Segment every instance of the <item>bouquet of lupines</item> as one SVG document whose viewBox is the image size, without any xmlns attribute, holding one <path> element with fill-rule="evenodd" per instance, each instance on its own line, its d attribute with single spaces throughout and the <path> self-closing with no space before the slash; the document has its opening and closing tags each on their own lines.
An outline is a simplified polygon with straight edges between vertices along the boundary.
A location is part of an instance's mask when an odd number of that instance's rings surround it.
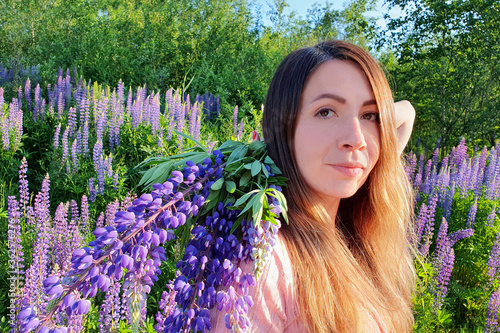
<svg viewBox="0 0 500 333">
<path fill-rule="evenodd" d="M 95 239 L 86 246 L 73 252 L 70 270 L 62 277 L 50 276 L 43 283 L 47 303 L 42 306 L 35 304 L 25 306 L 19 315 L 22 332 L 72 332 L 74 323 L 81 322 L 81 316 L 89 311 L 90 301 L 99 291 L 112 294 L 120 282 L 128 301 L 128 318 L 133 332 L 137 332 L 145 307 L 146 298 L 161 271 L 159 267 L 166 257 L 163 245 L 171 241 L 179 241 L 185 254 L 177 264 L 176 278 L 167 285 L 160 301 L 155 329 L 159 332 L 204 332 L 211 329 L 210 308 L 225 312 L 226 328 L 235 331 L 244 330 L 249 324 L 247 313 L 253 303 L 249 291 L 260 274 L 268 253 L 275 242 L 280 223 L 279 218 L 281 213 L 286 222 L 286 201 L 281 191 L 285 179 L 266 152 L 264 143 L 256 141 L 249 144 L 229 140 L 211 153 L 190 137 L 198 146 L 179 155 L 165 158 L 157 157 L 145 161 L 141 165 L 153 165 L 144 175 L 141 183 L 153 188 L 152 192 L 141 195 L 127 210 L 115 214 L 115 225 L 95 229 Z M 250 260 L 253 264 L 252 272 L 246 272 L 239 267 Z"/>
</svg>

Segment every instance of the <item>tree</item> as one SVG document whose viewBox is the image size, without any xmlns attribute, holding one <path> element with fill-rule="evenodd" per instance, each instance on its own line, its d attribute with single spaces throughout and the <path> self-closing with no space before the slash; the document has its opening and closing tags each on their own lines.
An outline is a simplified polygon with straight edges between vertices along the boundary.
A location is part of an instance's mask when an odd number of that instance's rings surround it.
<svg viewBox="0 0 500 333">
<path fill-rule="evenodd" d="M 417 119 L 414 137 L 421 137 L 426 143 L 435 142 L 438 137 L 442 137 L 442 145 L 449 146 L 456 144 L 462 135 L 475 143 L 491 145 L 498 139 L 500 116 L 499 108 L 500 86 L 500 70 L 498 60 L 498 55 L 500 48 L 500 3 L 495 0 L 455 0 L 451 1 L 431 0 L 388 0 L 389 6 L 400 6 L 404 14 L 399 18 L 389 20 L 388 29 L 379 41 L 395 50 L 398 58 L 398 64 L 392 68 L 391 73 L 396 83 L 396 96 L 400 99 L 408 99 L 413 102 L 417 110 Z"/>
</svg>

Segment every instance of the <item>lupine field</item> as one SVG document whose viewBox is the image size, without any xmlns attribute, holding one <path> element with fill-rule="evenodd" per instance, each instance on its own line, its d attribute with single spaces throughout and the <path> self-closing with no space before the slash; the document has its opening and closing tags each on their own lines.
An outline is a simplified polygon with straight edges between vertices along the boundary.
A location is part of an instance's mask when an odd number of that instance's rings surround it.
<svg viewBox="0 0 500 333">
<path fill-rule="evenodd" d="M 0 88 L 0 128 L 1 132 L 0 169 L 0 230 L 2 237 L 0 264 L 0 327 L 3 332 L 49 332 L 39 327 L 41 323 L 51 321 L 62 328 L 50 332 L 156 332 L 205 331 L 210 328 L 207 308 L 215 306 L 227 310 L 231 327 L 245 327 L 245 314 L 252 302 L 244 297 L 254 281 L 252 277 L 232 268 L 231 258 L 250 258 L 249 248 L 264 249 L 273 243 L 277 226 L 272 221 L 280 215 L 279 184 L 270 182 L 262 194 L 272 199 L 265 214 L 237 220 L 234 211 L 216 202 L 222 190 L 232 194 L 237 188 L 245 188 L 251 176 L 279 174 L 270 161 L 259 163 L 263 148 L 256 143 L 247 150 L 239 142 L 251 142 L 251 130 L 259 129 L 261 110 L 252 110 L 243 118 L 235 106 L 220 105 L 219 98 L 206 91 L 192 97 L 179 90 L 151 91 L 146 87 L 127 87 L 121 80 L 116 87 L 103 86 L 61 69 L 52 83 L 43 86 L 36 81 L 36 70 L 32 70 L 22 86 L 13 88 L 6 74 L 2 76 L 4 88 Z M 437 142 L 433 149 L 420 147 L 405 154 L 406 171 L 415 191 L 415 224 L 411 243 L 415 249 L 418 278 L 414 294 L 415 332 L 497 332 L 500 300 L 500 146 L 474 147 L 461 139 L 450 152 L 441 148 Z M 198 226 L 180 236 L 179 228 L 205 204 L 205 198 L 215 213 L 204 217 L 211 226 L 215 225 L 228 244 L 215 242 L 217 260 L 207 261 L 206 252 L 213 236 Z M 181 172 L 160 167 L 148 168 L 177 153 L 185 153 Z M 240 298 L 230 293 L 215 295 L 215 286 L 239 280 Z M 210 285 L 199 285 L 199 271 L 193 271 L 196 262 L 219 273 L 208 279 Z M 231 170 L 229 153 L 252 162 L 248 170 Z M 240 226 L 244 240 L 240 243 L 230 236 L 233 223 Z M 232 181 L 220 181 L 223 170 L 239 177 L 238 184 Z M 168 214 L 168 222 L 156 226 L 152 219 L 159 214 Z M 266 222 L 253 229 L 249 219 Z M 169 240 L 182 237 L 187 247 Z M 235 140 L 233 146 L 219 146 L 229 139 Z M 204 149 L 198 148 L 188 136 L 200 142 Z M 244 207 L 238 199 L 232 208 Z M 151 179 L 161 183 L 151 187 Z M 189 324 L 181 328 L 181 321 Z"/>
</svg>

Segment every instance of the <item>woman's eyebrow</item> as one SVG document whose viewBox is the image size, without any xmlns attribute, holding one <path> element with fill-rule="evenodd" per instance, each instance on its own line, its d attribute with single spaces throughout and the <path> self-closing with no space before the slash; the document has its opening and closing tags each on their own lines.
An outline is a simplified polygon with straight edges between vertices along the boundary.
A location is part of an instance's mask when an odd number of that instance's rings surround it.
<svg viewBox="0 0 500 333">
<path fill-rule="evenodd" d="M 372 100 L 365 101 L 362 105 L 362 106 L 375 105 L 377 104 L 375 99 L 370 99 Z"/>
<path fill-rule="evenodd" d="M 328 93 L 324 93 L 319 95 L 311 102 L 314 102 L 321 99 L 327 98 L 336 100 L 341 103 L 344 104 L 346 101 L 346 99 L 340 96 L 334 94 Z"/>
<path fill-rule="evenodd" d="M 343 104 L 347 103 L 346 102 L 346 99 L 338 95 L 329 93 L 324 93 L 319 95 L 311 102 L 313 102 L 325 98 L 333 99 Z M 376 105 L 377 104 L 375 99 L 371 99 L 364 102 L 363 102 L 362 106 Z"/>
</svg>

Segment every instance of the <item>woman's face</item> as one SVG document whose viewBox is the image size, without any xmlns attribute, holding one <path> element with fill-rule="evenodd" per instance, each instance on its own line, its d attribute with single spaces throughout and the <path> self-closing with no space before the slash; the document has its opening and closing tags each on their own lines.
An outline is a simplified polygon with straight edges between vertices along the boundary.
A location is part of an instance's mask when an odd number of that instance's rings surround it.
<svg viewBox="0 0 500 333">
<path fill-rule="evenodd" d="M 325 205 L 333 204 L 332 208 L 337 206 L 341 198 L 351 197 L 363 185 L 378 159 L 380 147 L 380 137 L 377 105 L 370 85 L 363 71 L 353 62 L 338 60 L 331 60 L 319 66 L 307 80 L 302 92 L 294 138 L 294 150 L 296 159 L 301 175 Z"/>
</svg>

